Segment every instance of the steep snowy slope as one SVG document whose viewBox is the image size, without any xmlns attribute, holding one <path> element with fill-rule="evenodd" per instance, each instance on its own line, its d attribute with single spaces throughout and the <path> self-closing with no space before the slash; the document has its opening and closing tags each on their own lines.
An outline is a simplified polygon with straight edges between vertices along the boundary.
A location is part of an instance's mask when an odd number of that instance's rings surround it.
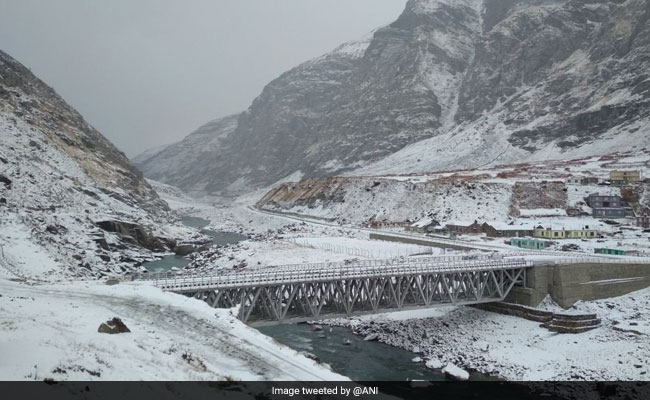
<svg viewBox="0 0 650 400">
<path fill-rule="evenodd" d="M 650 22 L 650 0 L 410 0 L 400 18 L 360 42 L 352 43 L 291 70 L 269 84 L 246 112 L 224 122 L 210 126 L 138 164 L 147 176 L 187 189 L 211 192 L 232 193 L 270 184 L 299 170 L 309 178 L 354 171 L 366 173 L 401 173 L 474 167 L 525 160 L 560 159 L 641 148 L 650 144 Z"/>
<path fill-rule="evenodd" d="M 89 275 L 117 273 L 130 269 L 151 251 L 163 251 L 174 247 L 174 237 L 188 236 L 187 229 L 170 226 L 174 219 L 167 207 L 128 159 L 46 85 L 21 64 L 0 51 L 0 241 L 5 257 L 25 275 Z"/>
</svg>

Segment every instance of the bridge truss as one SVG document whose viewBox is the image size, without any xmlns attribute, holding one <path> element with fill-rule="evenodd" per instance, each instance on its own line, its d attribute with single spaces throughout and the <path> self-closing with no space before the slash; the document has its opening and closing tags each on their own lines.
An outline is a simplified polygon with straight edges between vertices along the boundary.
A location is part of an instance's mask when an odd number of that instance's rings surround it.
<svg viewBox="0 0 650 400">
<path fill-rule="evenodd" d="M 447 304 L 458 305 L 502 301 L 515 284 L 525 284 L 525 270 L 533 265 L 522 259 L 495 260 L 484 258 L 470 261 L 449 262 L 427 259 L 402 264 L 374 265 L 357 265 L 344 268 L 282 268 L 215 277 L 198 276 L 194 277 L 172 278 L 159 281 L 158 285 L 165 289 L 203 300 L 213 307 L 228 308 L 239 306 L 239 318 L 246 323 L 269 321 L 279 322 L 300 319 L 315 319 L 328 317 L 432 307 Z"/>
</svg>

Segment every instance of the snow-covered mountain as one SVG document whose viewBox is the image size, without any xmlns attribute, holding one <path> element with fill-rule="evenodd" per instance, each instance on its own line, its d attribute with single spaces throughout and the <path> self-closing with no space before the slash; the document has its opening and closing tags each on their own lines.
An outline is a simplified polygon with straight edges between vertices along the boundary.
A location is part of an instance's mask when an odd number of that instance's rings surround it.
<svg viewBox="0 0 650 400">
<path fill-rule="evenodd" d="M 345 173 L 359 174 L 402 173 L 476 167 L 527 160 L 560 159 L 644 148 L 650 141 L 650 0 L 410 0 L 400 18 L 359 41 L 348 43 L 323 56 L 300 65 L 270 83 L 243 114 L 211 122 L 178 143 L 149 156 L 139 157 L 137 164 L 148 177 L 191 190 L 230 193 L 270 184 L 296 172 L 310 178 Z"/>
<path fill-rule="evenodd" d="M 118 273 L 130 269 L 153 251 L 169 250 L 175 246 L 174 237 L 187 237 L 188 229 L 173 226 L 174 218 L 168 208 L 129 160 L 49 87 L 17 61 L 0 50 L 0 245 L 3 255 L 16 269 L 17 274 L 28 276 L 92 275 Z"/>
</svg>

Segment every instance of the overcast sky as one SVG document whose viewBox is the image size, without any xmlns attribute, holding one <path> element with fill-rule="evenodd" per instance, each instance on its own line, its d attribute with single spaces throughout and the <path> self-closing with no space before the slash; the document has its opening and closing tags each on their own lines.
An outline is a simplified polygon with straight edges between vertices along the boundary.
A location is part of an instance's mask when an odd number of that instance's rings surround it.
<svg viewBox="0 0 650 400">
<path fill-rule="evenodd" d="M 189 0 L 185 1 L 159 0 L 0 0 L 0 48 L 30 68 L 40 78 L 56 90 L 92 124 L 130 157 L 146 149 L 178 140 L 209 120 L 245 110 L 268 82 L 293 66 L 333 49 L 343 42 L 359 38 L 373 29 L 388 24 L 398 17 L 407 0 Z"/>
</svg>

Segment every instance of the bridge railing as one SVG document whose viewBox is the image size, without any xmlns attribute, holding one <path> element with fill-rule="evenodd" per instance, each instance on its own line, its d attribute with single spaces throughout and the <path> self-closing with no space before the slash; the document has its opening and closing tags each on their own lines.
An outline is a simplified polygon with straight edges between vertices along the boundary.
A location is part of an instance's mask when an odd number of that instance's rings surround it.
<svg viewBox="0 0 650 400">
<path fill-rule="evenodd" d="M 340 273 L 346 270 L 350 273 L 363 269 L 369 273 L 375 273 L 379 271 L 399 271 L 394 268 L 404 267 L 414 271 L 420 271 L 423 265 L 442 271 L 449 271 L 455 268 L 464 268 L 476 266 L 472 263 L 485 263 L 491 261 L 512 260 L 519 257 L 536 256 L 542 256 L 549 257 L 547 261 L 554 264 L 598 263 L 603 264 L 625 264 L 650 263 L 650 258 L 628 258 L 604 255 L 583 255 L 572 253 L 568 256 L 562 252 L 552 253 L 545 251 L 524 251 L 519 252 L 484 254 L 470 254 L 435 256 L 408 258 L 402 257 L 396 258 L 339 262 L 292 264 L 276 266 L 269 266 L 251 270 L 216 269 L 207 271 L 187 269 L 179 271 L 137 274 L 133 279 L 156 281 L 177 281 L 182 278 L 195 282 L 199 279 L 222 278 L 227 280 L 241 282 L 236 276 L 247 276 L 261 274 L 268 276 L 276 276 L 283 273 L 281 280 L 300 273 L 317 274 L 324 274 L 329 272 Z"/>
<path fill-rule="evenodd" d="M 629 255 L 624 256 L 593 253 L 592 254 L 571 252 L 567 251 L 541 250 L 528 250 L 524 251 L 510 251 L 502 254 L 505 256 L 525 256 L 538 255 L 554 257 L 579 258 L 595 258 L 609 260 L 629 260 L 633 262 L 650 262 L 650 257 L 647 255 Z"/>
<path fill-rule="evenodd" d="M 479 254 L 471 254 L 432 256 L 412 258 L 400 257 L 383 259 L 361 260 L 354 260 L 338 262 L 307 263 L 299 264 L 274 265 L 257 268 L 254 271 L 271 271 L 275 272 L 286 271 L 319 270 L 317 269 L 336 269 L 364 267 L 381 267 L 401 265 L 412 265 L 416 263 L 445 264 L 458 262 L 477 261 L 482 261 L 500 259 L 502 255 L 490 255 L 481 253 Z M 222 269 L 202 270 L 194 269 L 184 269 L 179 271 L 172 271 L 149 273 L 140 273 L 132 275 L 134 280 L 160 280 L 182 275 L 198 277 L 198 276 L 229 275 L 245 273 L 250 270 Z"/>
</svg>

